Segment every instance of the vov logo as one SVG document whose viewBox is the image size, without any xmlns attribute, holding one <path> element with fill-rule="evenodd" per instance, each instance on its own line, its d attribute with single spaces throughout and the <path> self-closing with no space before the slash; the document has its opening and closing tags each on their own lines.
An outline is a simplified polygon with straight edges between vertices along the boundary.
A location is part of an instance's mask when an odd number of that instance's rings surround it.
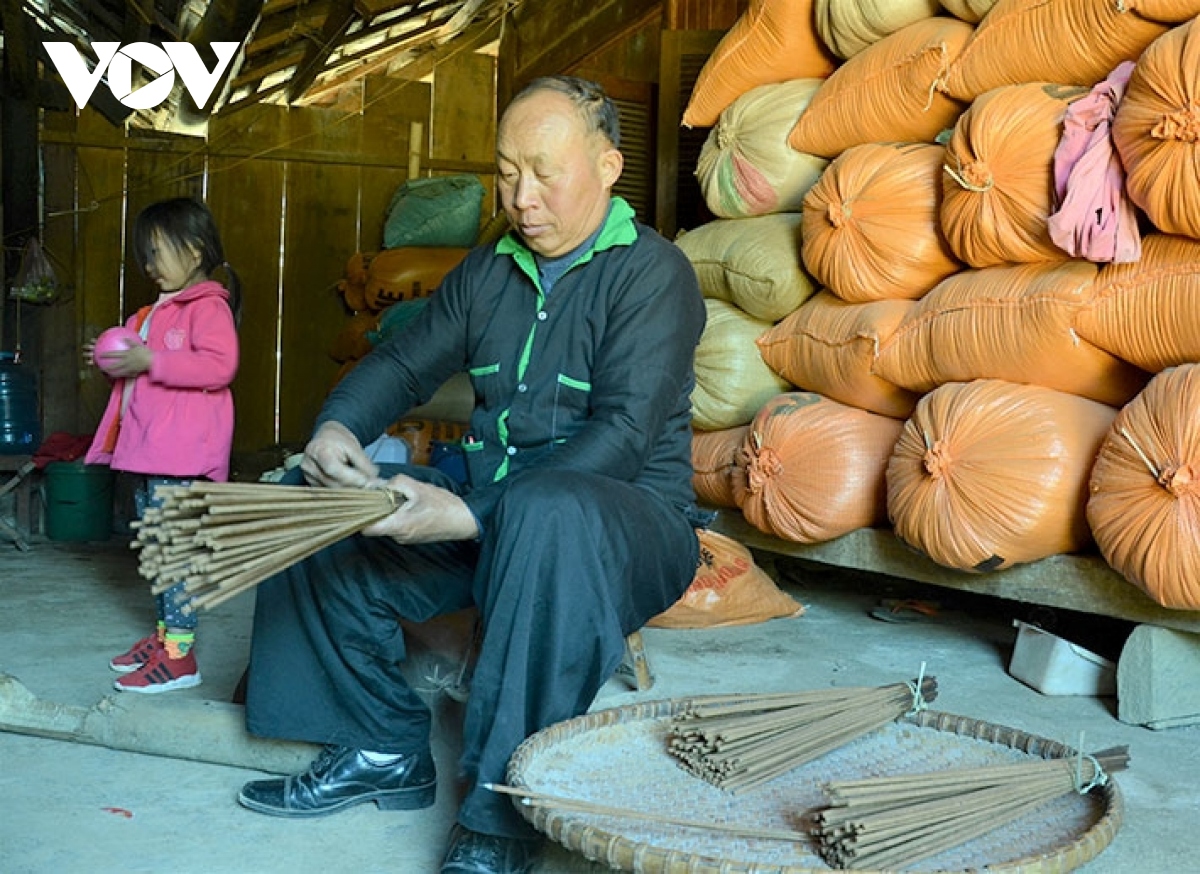
<svg viewBox="0 0 1200 874">
<path fill-rule="evenodd" d="M 198 106 L 204 107 L 240 44 L 236 42 L 214 42 L 210 44 L 217 57 L 217 63 L 210 72 L 194 46 L 186 42 L 163 42 L 161 46 L 144 42 L 130 43 L 122 47 L 119 42 L 96 42 L 91 45 L 98 59 L 91 72 L 75 45 L 69 42 L 44 42 L 44 46 L 78 106 L 84 108 L 106 71 L 109 90 L 118 101 L 131 109 L 149 109 L 157 106 L 167 99 L 175 84 L 175 72 L 179 73 L 185 88 Z M 158 75 L 154 80 L 133 91 L 132 74 L 134 61 Z"/>
</svg>

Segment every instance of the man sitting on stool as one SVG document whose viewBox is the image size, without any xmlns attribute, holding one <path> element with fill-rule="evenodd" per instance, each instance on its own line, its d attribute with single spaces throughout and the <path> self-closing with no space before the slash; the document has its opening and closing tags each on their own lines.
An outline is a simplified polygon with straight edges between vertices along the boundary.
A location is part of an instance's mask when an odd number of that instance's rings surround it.
<svg viewBox="0 0 1200 874">
<path fill-rule="evenodd" d="M 597 85 L 573 77 L 537 79 L 516 96 L 500 120 L 497 139 L 498 193 L 514 231 L 495 244 L 476 248 L 450 273 L 417 319 L 365 358 L 328 396 L 299 469 L 313 486 L 360 487 L 380 484 L 379 473 L 360 446 L 429 397 L 451 374 L 468 370 L 477 400 L 463 449 L 469 481 L 462 484 L 437 469 L 405 466 L 386 483 L 405 499 L 391 516 L 261 584 L 258 591 L 246 700 L 248 729 L 256 735 L 327 744 L 325 750 L 301 776 L 248 782 L 238 798 L 249 809 L 281 816 L 315 816 L 371 800 L 386 809 L 416 809 L 433 804 L 436 784 L 428 708 L 401 676 L 406 650 L 400 619 L 418 622 L 475 605 L 483 631 L 464 722 L 461 768 L 468 785 L 441 869 L 444 874 L 517 874 L 531 869 L 538 837 L 506 796 L 487 790 L 485 782 L 504 783 L 508 760 L 521 741 L 548 725 L 582 714 L 622 660 L 625 637 L 677 601 L 694 576 L 698 553 L 690 448 L 694 354 L 706 317 L 695 274 L 681 250 L 635 219 L 629 204 L 610 193 L 623 167 L 616 109 Z"/>
</svg>

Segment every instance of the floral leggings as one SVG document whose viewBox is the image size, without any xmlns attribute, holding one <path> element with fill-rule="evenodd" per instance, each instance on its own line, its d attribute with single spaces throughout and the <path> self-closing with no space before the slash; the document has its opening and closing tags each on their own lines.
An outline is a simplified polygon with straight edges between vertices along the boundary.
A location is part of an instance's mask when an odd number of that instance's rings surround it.
<svg viewBox="0 0 1200 874">
<path fill-rule="evenodd" d="M 183 608 L 192 600 L 185 590 L 185 581 L 181 581 L 155 596 L 157 618 L 170 628 L 194 630 L 198 624 L 198 617 L 196 613 L 185 612 Z M 158 486 L 186 486 L 195 478 L 185 478 L 158 476 L 141 476 L 137 478 L 133 496 L 137 519 L 142 519 L 147 509 L 161 507 L 163 499 L 157 496 L 155 491 Z"/>
</svg>

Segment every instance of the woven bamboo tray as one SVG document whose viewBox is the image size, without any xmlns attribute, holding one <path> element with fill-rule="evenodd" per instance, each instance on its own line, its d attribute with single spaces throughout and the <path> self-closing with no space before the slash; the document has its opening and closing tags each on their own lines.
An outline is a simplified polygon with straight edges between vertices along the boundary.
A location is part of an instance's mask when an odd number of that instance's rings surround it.
<svg viewBox="0 0 1200 874">
<path fill-rule="evenodd" d="M 898 721 L 797 768 L 759 788 L 735 796 L 686 773 L 666 751 L 670 718 L 695 699 L 671 699 L 600 711 L 551 726 L 527 739 L 509 760 L 508 784 L 550 796 L 694 820 L 775 830 L 801 830 L 803 814 L 823 803 L 822 786 L 831 781 L 1003 764 L 1073 755 L 1074 750 L 1060 743 L 1007 727 L 931 710 Z M 654 874 L 824 874 L 833 870 L 819 858 L 812 843 L 750 839 L 727 833 L 654 823 L 640 818 L 614 817 L 517 804 L 533 826 L 570 850 L 617 870 Z M 1121 823 L 1123 807 L 1118 785 L 1112 780 L 1084 796 L 1073 792 L 1003 827 L 905 870 L 919 872 L 971 872 L 985 868 L 991 874 L 1048 874 L 1071 871 L 1095 858 L 1113 839 Z"/>
</svg>

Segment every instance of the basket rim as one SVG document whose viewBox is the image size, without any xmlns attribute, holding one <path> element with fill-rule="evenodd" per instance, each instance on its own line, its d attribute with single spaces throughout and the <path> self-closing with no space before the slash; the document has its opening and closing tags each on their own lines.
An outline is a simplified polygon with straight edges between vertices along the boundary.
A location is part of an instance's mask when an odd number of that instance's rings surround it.
<svg viewBox="0 0 1200 874">
<path fill-rule="evenodd" d="M 570 850 L 615 869 L 646 874 L 673 874 L 684 871 L 690 874 L 827 874 L 839 870 L 828 867 L 784 866 L 718 858 L 682 850 L 664 850 L 582 822 L 576 816 L 549 807 L 515 804 L 518 810 L 538 830 Z M 670 718 L 690 706 L 723 696 L 692 696 L 643 702 L 595 711 L 548 726 L 521 742 L 511 758 L 506 772 L 509 786 L 532 790 L 522 775 L 538 751 L 569 737 L 616 724 Z M 1019 858 L 986 867 L 989 874 L 1055 874 L 1072 871 L 1097 857 L 1112 841 L 1124 818 L 1124 802 L 1119 788 L 1113 778 L 1094 790 L 1103 801 L 1103 813 L 1089 828 L 1051 853 Z M 896 721 L 995 743 L 1045 759 L 1071 757 L 1077 752 L 1066 744 L 1013 728 L 944 711 L 924 710 Z M 884 871 L 854 869 L 856 874 L 890 874 Z"/>
</svg>

